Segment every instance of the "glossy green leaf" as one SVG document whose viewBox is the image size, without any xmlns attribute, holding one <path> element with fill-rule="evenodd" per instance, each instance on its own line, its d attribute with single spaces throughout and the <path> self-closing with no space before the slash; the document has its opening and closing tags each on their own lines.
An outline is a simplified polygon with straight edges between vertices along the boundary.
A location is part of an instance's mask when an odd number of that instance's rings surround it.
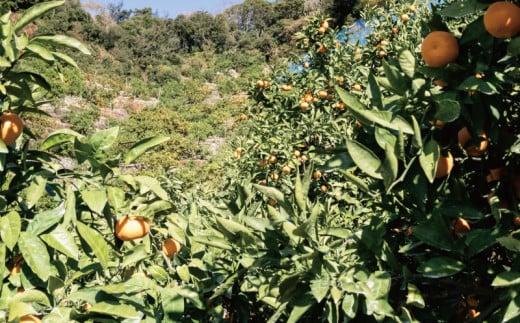
<svg viewBox="0 0 520 323">
<path fill-rule="evenodd" d="M 322 271 L 321 275 L 318 275 L 313 278 L 310 282 L 309 286 L 310 286 L 311 293 L 314 297 L 317 303 L 321 302 L 327 295 L 329 293 L 330 287 L 330 277 L 326 271 Z"/>
<path fill-rule="evenodd" d="M 413 128 L 407 121 L 400 116 L 390 111 L 367 110 L 361 103 L 358 98 L 339 87 L 335 87 L 341 99 L 346 105 L 349 110 L 352 114 L 354 118 L 359 120 L 365 124 L 377 124 L 385 128 L 398 131 L 400 129 L 406 134 L 413 134 Z"/>
<path fill-rule="evenodd" d="M 406 304 L 409 305 L 419 308 L 425 308 L 425 302 L 423 298 L 419 289 L 414 284 L 408 283 L 407 288 L 407 295 Z"/>
<path fill-rule="evenodd" d="M 167 271 L 161 266 L 155 265 L 151 265 L 146 268 L 147 273 L 155 280 L 159 282 L 164 282 L 168 280 L 169 279 L 169 275 Z"/>
<path fill-rule="evenodd" d="M 412 118 L 412 124 L 414 131 L 414 133 L 411 138 L 413 146 L 418 149 L 422 149 L 423 147 L 422 136 L 420 126 L 417 120 L 413 115 Z"/>
<path fill-rule="evenodd" d="M 298 236 L 305 238 L 308 238 L 317 243 L 318 243 L 317 226 L 317 222 L 318 216 L 322 209 L 321 205 L 318 202 L 314 207 L 310 217 L 303 223 L 295 229 L 294 229 L 293 233 Z"/>
<path fill-rule="evenodd" d="M 383 109 L 382 95 L 376 80 L 373 74 L 371 72 L 368 76 L 368 83 L 367 94 L 369 98 L 372 105 L 379 109 Z"/>
<path fill-rule="evenodd" d="M 78 221 L 76 225 L 77 230 L 81 238 L 85 241 L 92 251 L 102 266 L 106 269 L 108 265 L 110 259 L 109 248 L 107 243 L 105 240 L 103 235 L 97 231 Z"/>
<path fill-rule="evenodd" d="M 433 183 L 436 173 L 438 160 L 440 156 L 439 146 L 437 142 L 433 139 L 431 139 L 424 144 L 423 149 L 419 157 L 419 162 L 424 173 L 429 182 Z"/>
<path fill-rule="evenodd" d="M 54 61 L 54 57 L 50 51 L 45 47 L 37 43 L 30 42 L 32 43 L 27 44 L 26 49 L 30 52 L 38 56 L 42 59 L 50 62 Z"/>
<path fill-rule="evenodd" d="M 369 148 L 354 140 L 347 140 L 346 145 L 349 153 L 352 159 L 359 168 L 364 172 L 370 176 L 377 179 L 383 179 L 381 172 L 382 163 L 375 153 L 370 150 Z"/>
<path fill-rule="evenodd" d="M 520 284 L 520 272 L 507 271 L 499 273 L 497 276 L 496 275 L 491 285 L 495 287 L 507 287 Z"/>
<path fill-rule="evenodd" d="M 78 50 L 82 52 L 83 54 L 90 55 L 90 52 L 86 46 L 78 40 L 74 38 L 68 36 L 62 35 L 53 35 L 47 36 L 37 36 L 32 39 L 32 42 L 37 42 L 49 46 L 63 46 Z"/>
<path fill-rule="evenodd" d="M 136 320 L 140 320 L 143 316 L 136 311 L 134 306 L 123 304 L 104 302 L 97 302 L 91 305 L 93 306 L 89 310 L 90 313 L 96 313 L 116 317 L 131 319 Z"/>
<path fill-rule="evenodd" d="M 486 3 L 475 0 L 459 0 L 446 6 L 438 12 L 443 16 L 455 18 L 461 17 L 475 13 L 486 7 Z"/>
<path fill-rule="evenodd" d="M 20 302 L 12 301 L 13 302 L 9 302 L 8 307 L 9 314 L 8 318 L 8 322 L 14 322 L 14 320 L 24 315 L 32 314 L 36 314 L 37 313 L 33 306 L 30 304 L 24 302 Z"/>
<path fill-rule="evenodd" d="M 503 236 L 505 237 L 496 238 L 497 242 L 509 250 L 516 252 L 520 252 L 520 240 L 510 236 Z"/>
<path fill-rule="evenodd" d="M 74 59 L 70 57 L 70 56 L 63 53 L 57 52 L 52 52 L 53 57 L 72 66 L 76 68 L 79 68 L 77 64 L 74 60 Z"/>
<path fill-rule="evenodd" d="M 461 107 L 459 102 L 455 100 L 449 99 L 444 99 L 440 100 L 433 101 L 435 102 L 435 109 L 434 120 L 440 120 L 446 122 L 451 122 L 456 120 L 460 115 L 461 111 Z"/>
<path fill-rule="evenodd" d="M 167 192 L 163 189 L 160 182 L 155 178 L 148 176 L 137 176 L 136 175 L 135 180 L 139 185 L 141 194 L 147 193 L 148 191 L 152 191 L 156 196 L 163 200 L 169 200 L 169 196 Z"/>
<path fill-rule="evenodd" d="M 162 300 L 161 305 L 166 317 L 171 320 L 176 321 L 182 321 L 182 315 L 185 310 L 185 301 L 183 297 L 176 292 L 174 288 L 161 288 L 161 296 Z"/>
<path fill-rule="evenodd" d="M 13 296 L 10 301 L 15 302 L 35 303 L 49 307 L 51 307 L 51 304 L 48 296 L 43 292 L 35 289 L 30 289 L 32 290 L 26 290 L 22 293 L 18 293 Z"/>
<path fill-rule="evenodd" d="M 40 150 L 46 150 L 55 146 L 60 145 L 66 143 L 73 143 L 76 138 L 82 138 L 83 136 L 76 132 L 69 129 L 63 129 L 55 132 L 51 134 L 44 140 L 40 146 Z"/>
<path fill-rule="evenodd" d="M 76 217 L 76 197 L 75 192 L 72 185 L 67 183 L 66 190 L 65 204 L 64 209 L 65 207 L 65 212 L 63 221 L 63 225 L 66 227 L 70 222 L 75 221 Z"/>
<path fill-rule="evenodd" d="M 119 127 L 114 127 L 107 129 L 98 131 L 93 134 L 90 138 L 88 142 L 92 147 L 96 151 L 105 151 L 109 149 L 116 143 L 119 132 Z"/>
<path fill-rule="evenodd" d="M 50 257 L 48 253 L 45 245 L 38 236 L 28 232 L 21 232 L 19 240 L 18 245 L 23 256 L 25 261 L 30 268 L 38 277 L 44 281 L 46 281 L 50 274 Z"/>
<path fill-rule="evenodd" d="M 348 293 L 344 295 L 341 307 L 343 312 L 347 318 L 352 319 L 356 317 L 357 316 L 358 306 L 358 298 L 356 294 L 350 294 Z"/>
<path fill-rule="evenodd" d="M 503 323 L 510 322 L 516 322 L 518 321 L 513 319 L 517 319 L 520 315 L 520 296 L 516 296 L 510 301 L 505 310 L 504 316 L 501 322 Z"/>
<path fill-rule="evenodd" d="M 36 215 L 31 221 L 27 227 L 26 232 L 36 235 L 39 235 L 59 223 L 62 219 L 65 212 L 64 207 L 61 205 L 57 207 L 57 208 L 45 211 Z"/>
<path fill-rule="evenodd" d="M 406 76 L 410 78 L 414 78 L 416 65 L 415 57 L 412 52 L 408 50 L 403 50 L 399 55 L 399 64 L 402 70 Z"/>
<path fill-rule="evenodd" d="M 84 190 L 80 192 L 82 200 L 86 203 L 90 210 L 98 214 L 103 214 L 103 210 L 105 207 L 108 200 L 107 193 L 104 188 L 97 188 L 95 189 Z"/>
<path fill-rule="evenodd" d="M 233 235 L 236 235 L 241 234 L 250 238 L 250 239 L 254 239 L 255 237 L 247 227 L 237 222 L 216 216 L 215 219 L 221 229 Z"/>
<path fill-rule="evenodd" d="M 345 176 L 351 183 L 355 185 L 364 192 L 368 193 L 369 192 L 369 188 L 366 182 L 362 179 L 353 174 L 351 171 L 347 170 L 339 170 L 339 172 Z"/>
<path fill-rule="evenodd" d="M 392 132 L 387 129 L 375 126 L 375 130 L 374 135 L 375 135 L 375 139 L 379 147 L 384 150 L 387 149 L 387 146 L 390 146 L 390 149 L 394 150 L 397 145 L 397 138 Z"/>
<path fill-rule="evenodd" d="M 397 68 L 391 65 L 385 60 L 383 60 L 383 67 L 386 77 L 388 81 L 389 90 L 394 93 L 401 96 L 405 95 L 408 88 L 408 81 L 401 73 Z"/>
<path fill-rule="evenodd" d="M 74 237 L 68 230 L 61 226 L 57 226 L 56 228 L 47 234 L 41 235 L 41 239 L 49 246 L 54 249 L 64 254 L 70 258 L 77 260 L 79 256 L 79 251 Z"/>
<path fill-rule="evenodd" d="M 310 308 L 316 303 L 314 299 L 313 300 L 313 296 L 308 293 L 305 293 L 296 299 L 293 305 L 293 308 L 286 322 L 289 323 L 295 323 L 306 313 L 307 313 Z"/>
<path fill-rule="evenodd" d="M 12 250 L 16 244 L 21 231 L 21 219 L 19 213 L 15 211 L 11 211 L 0 219 L 0 223 L 1 227 L 0 236 L 5 245 L 8 249 Z"/>
<path fill-rule="evenodd" d="M 124 190 L 118 187 L 112 186 L 107 186 L 106 189 L 108 202 L 110 205 L 116 212 L 125 206 L 125 194 Z"/>
<path fill-rule="evenodd" d="M 496 87 L 495 84 L 484 78 L 478 78 L 473 75 L 467 78 L 458 86 L 457 90 L 463 90 L 467 91 L 471 90 L 480 92 L 489 95 L 500 93 Z"/>
<path fill-rule="evenodd" d="M 190 240 L 212 247 L 214 247 L 220 249 L 229 250 L 233 250 L 233 248 L 229 243 L 228 241 L 222 238 L 216 236 L 204 235 L 198 235 L 190 238 Z"/>
<path fill-rule="evenodd" d="M 125 254 L 122 263 L 122 267 L 126 268 L 137 263 L 142 260 L 147 258 L 149 255 L 147 251 L 147 247 L 143 244 L 139 244 L 131 249 L 129 252 Z"/>
<path fill-rule="evenodd" d="M 420 264 L 417 271 L 423 274 L 423 276 L 430 278 L 438 278 L 451 276 L 457 274 L 465 268 L 465 264 L 460 260 L 442 256 L 440 257 L 435 257 L 425 261 Z"/>
<path fill-rule="evenodd" d="M 27 206 L 29 209 L 33 208 L 36 204 L 42 197 L 45 194 L 47 181 L 44 177 L 37 175 L 32 179 L 31 183 L 27 189 L 25 190 L 26 196 L 26 202 Z"/>
<path fill-rule="evenodd" d="M 385 152 L 385 158 L 382 165 L 382 173 L 384 181 L 385 187 L 389 188 L 393 181 L 397 178 L 399 165 L 397 157 L 395 153 L 395 147 L 390 146 L 388 143 Z"/>
<path fill-rule="evenodd" d="M 156 136 L 154 137 L 146 138 L 136 143 L 129 149 L 125 155 L 125 159 L 124 160 L 127 165 L 131 163 L 142 155 L 149 150 L 171 139 L 165 136 Z"/>
<path fill-rule="evenodd" d="M 418 239 L 427 244 L 434 247 L 444 250 L 449 251 L 453 250 L 454 246 L 454 242 L 453 238 L 450 234 L 450 231 L 447 225 L 439 214 L 434 214 L 429 220 L 418 224 L 413 228 L 413 233 Z"/>
<path fill-rule="evenodd" d="M 17 33 L 26 26 L 49 11 L 55 8 L 64 4 L 66 2 L 63 0 L 61 1 L 48 1 L 37 3 L 35 4 L 25 11 L 23 13 L 16 22 L 14 28 L 14 32 Z"/>
</svg>

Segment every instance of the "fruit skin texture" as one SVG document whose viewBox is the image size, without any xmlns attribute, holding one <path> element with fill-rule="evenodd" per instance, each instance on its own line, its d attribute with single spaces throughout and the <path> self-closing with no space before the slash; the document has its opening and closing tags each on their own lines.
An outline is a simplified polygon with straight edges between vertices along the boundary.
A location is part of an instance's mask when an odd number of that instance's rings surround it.
<svg viewBox="0 0 520 323">
<path fill-rule="evenodd" d="M 459 54 L 459 48 L 457 40 L 451 33 L 443 31 L 433 31 L 424 38 L 421 49 L 421 54 L 427 66 L 434 67 L 443 67 L 450 63 L 455 62 Z"/>
<path fill-rule="evenodd" d="M 448 156 L 445 156 L 441 154 L 439 157 L 436 171 L 435 178 L 442 178 L 446 176 L 450 173 L 452 169 L 454 164 L 454 160 L 452 155 L 449 151 L 447 155 Z"/>
<path fill-rule="evenodd" d="M 486 11 L 484 15 L 484 27 L 490 34 L 496 38 L 507 38 L 515 36 L 516 34 L 520 32 L 520 7 L 519 7 L 513 3 L 504 1 L 499 1 L 491 4 Z"/>
<path fill-rule="evenodd" d="M 486 151 L 488 147 L 488 143 L 487 136 L 484 132 L 481 132 L 480 135 L 481 140 L 479 146 L 473 145 L 466 147 L 468 142 L 472 139 L 472 137 L 467 127 L 463 127 L 458 133 L 458 141 L 460 145 L 464 148 L 469 156 L 473 157 L 477 157 L 481 155 Z"/>
<path fill-rule="evenodd" d="M 468 232 L 471 230 L 471 226 L 470 225 L 465 219 L 461 218 L 456 218 L 458 219 L 453 220 L 453 232 L 456 234 Z"/>
<path fill-rule="evenodd" d="M 19 318 L 19 322 L 22 323 L 38 323 L 42 322 L 41 320 L 36 317 L 32 315 L 24 315 Z"/>
<path fill-rule="evenodd" d="M 180 251 L 181 247 L 181 243 L 176 240 L 172 238 L 167 238 L 162 245 L 162 251 L 167 257 L 171 257 Z"/>
<path fill-rule="evenodd" d="M 123 216 L 116 222 L 115 231 L 116 235 L 120 240 L 125 241 L 129 241 L 141 238 L 148 234 L 150 230 L 150 224 L 148 220 L 140 217 L 130 216 Z"/>
<path fill-rule="evenodd" d="M 0 138 L 6 145 L 10 145 L 15 142 L 17 138 L 21 135 L 24 126 L 21 118 L 16 114 L 11 112 L 7 112 L 0 116 Z"/>
</svg>

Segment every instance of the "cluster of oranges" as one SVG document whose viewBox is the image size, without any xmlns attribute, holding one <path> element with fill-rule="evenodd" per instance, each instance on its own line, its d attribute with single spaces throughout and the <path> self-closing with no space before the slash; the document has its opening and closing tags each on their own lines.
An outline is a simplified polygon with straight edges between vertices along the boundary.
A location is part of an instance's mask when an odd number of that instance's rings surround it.
<svg viewBox="0 0 520 323">
<path fill-rule="evenodd" d="M 0 117 L 0 138 L 6 145 L 10 145 L 14 143 L 22 133 L 24 125 L 23 120 L 16 114 L 12 112 L 4 112 Z"/>
<path fill-rule="evenodd" d="M 150 220 L 146 218 L 137 216 L 123 216 L 117 220 L 115 227 L 115 233 L 118 239 L 125 241 L 130 241 L 142 238 L 146 236 L 150 231 Z M 180 242 L 172 238 L 167 238 L 163 243 L 161 247 L 163 254 L 167 257 L 171 257 L 180 251 L 181 247 Z"/>
</svg>

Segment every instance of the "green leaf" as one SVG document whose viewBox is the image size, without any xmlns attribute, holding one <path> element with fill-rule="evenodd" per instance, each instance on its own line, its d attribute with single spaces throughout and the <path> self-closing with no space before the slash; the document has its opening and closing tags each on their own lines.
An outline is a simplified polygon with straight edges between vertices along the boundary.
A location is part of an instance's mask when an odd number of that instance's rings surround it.
<svg viewBox="0 0 520 323">
<path fill-rule="evenodd" d="M 357 316 L 358 308 L 358 299 L 357 295 L 353 294 L 345 294 L 343 298 L 342 304 L 342 308 L 343 312 L 347 318 L 352 319 L 353 319 Z"/>
<path fill-rule="evenodd" d="M 289 323 L 295 323 L 316 303 L 311 294 L 307 293 L 306 293 L 296 298 L 293 304 L 293 308 L 286 322 Z"/>
<path fill-rule="evenodd" d="M 14 32 L 17 33 L 26 26 L 30 23 L 34 21 L 38 18 L 42 16 L 49 11 L 59 6 L 63 5 L 66 2 L 62 0 L 63 1 L 48 1 L 37 3 L 32 6 L 28 9 L 24 11 L 17 21 L 14 27 Z"/>
<path fill-rule="evenodd" d="M 347 140 L 346 145 L 349 153 L 352 159 L 361 170 L 370 176 L 377 179 L 383 179 L 381 172 L 382 163 L 375 153 L 370 150 L 369 148 L 354 140 Z"/>
<path fill-rule="evenodd" d="M 119 127 L 113 127 L 111 128 L 95 132 L 89 139 L 88 143 L 93 147 L 94 151 L 105 151 L 112 147 L 116 143 L 119 132 Z"/>
<path fill-rule="evenodd" d="M 453 238 L 450 234 L 450 231 L 447 225 L 439 214 L 433 214 L 429 220 L 424 222 L 420 223 L 413 228 L 413 234 L 420 240 L 425 243 L 429 245 L 443 250 L 450 251 L 454 248 L 454 243 Z"/>
<path fill-rule="evenodd" d="M 25 191 L 26 195 L 26 200 L 27 208 L 31 209 L 35 206 L 37 202 L 41 199 L 43 195 L 46 192 L 45 187 L 46 189 L 47 180 L 43 177 L 38 175 L 34 177 L 29 186 Z"/>
<path fill-rule="evenodd" d="M 125 155 L 125 159 L 124 160 L 125 164 L 129 164 L 149 150 L 171 139 L 165 136 L 156 136 L 154 137 L 146 138 L 136 143 L 129 149 Z"/>
<path fill-rule="evenodd" d="M 37 36 L 32 38 L 32 42 L 37 42 L 46 45 L 57 46 L 63 46 L 78 50 L 87 55 L 90 55 L 90 52 L 87 47 L 78 40 L 74 38 L 68 36 L 62 35 L 51 35 L 49 36 Z"/>
<path fill-rule="evenodd" d="M 119 210 L 124 207 L 125 203 L 125 191 L 118 187 L 112 186 L 107 186 L 106 188 L 107 192 L 107 196 L 108 202 L 113 209 L 117 212 Z"/>
<path fill-rule="evenodd" d="M 159 291 L 161 291 L 161 299 L 163 300 L 161 303 L 162 309 L 164 312 L 165 316 L 172 320 L 178 321 L 182 321 L 182 315 L 185 311 L 185 303 L 184 298 L 177 293 L 174 288 L 163 288 Z"/>
<path fill-rule="evenodd" d="M 76 197 L 75 192 L 72 186 L 72 184 L 67 184 L 66 191 L 65 208 L 65 212 L 63 221 L 63 225 L 66 227 L 68 224 L 76 219 Z"/>
<path fill-rule="evenodd" d="M 143 317 L 135 309 L 135 307 L 129 305 L 112 302 L 95 302 L 89 310 L 90 313 L 96 313 L 105 315 L 118 317 L 131 319 L 135 320 L 139 320 Z"/>
<path fill-rule="evenodd" d="M 506 236 L 498 238 L 497 237 L 497 242 L 509 250 L 516 252 L 520 252 L 520 240 L 510 236 Z"/>
<path fill-rule="evenodd" d="M 74 60 L 74 59 L 67 55 L 63 53 L 57 52 L 52 52 L 52 54 L 55 58 L 64 62 L 74 67 L 79 69 L 78 65 L 77 64 Z"/>
<path fill-rule="evenodd" d="M 460 116 L 461 108 L 459 101 L 448 99 L 444 99 L 440 100 L 436 100 L 435 103 L 436 111 L 435 109 L 434 120 L 440 120 L 446 122 L 451 122 L 456 120 Z"/>
<path fill-rule="evenodd" d="M 36 314 L 36 310 L 34 309 L 32 305 L 24 302 L 19 302 L 13 301 L 8 303 L 9 308 L 8 306 L 9 315 L 8 322 L 13 322 L 15 319 L 20 317 L 24 315 L 32 314 Z"/>
<path fill-rule="evenodd" d="M 51 307 L 51 304 L 49 298 L 44 292 L 34 289 L 29 289 L 31 290 L 26 290 L 22 293 L 18 293 L 13 296 L 12 297 L 10 301 L 15 302 L 35 303 L 49 307 Z"/>
<path fill-rule="evenodd" d="M 388 299 L 388 294 L 390 290 L 391 284 L 391 276 L 388 272 L 382 271 L 376 271 L 370 275 L 365 283 L 368 287 L 370 291 L 369 293 L 365 295 L 367 299 Z"/>
<path fill-rule="evenodd" d="M 250 239 L 254 239 L 255 237 L 248 228 L 243 225 L 232 220 L 230 220 L 217 216 L 214 218 L 221 228 L 223 230 L 233 235 L 242 234 L 250 238 Z"/>
<path fill-rule="evenodd" d="M 79 250 L 76 244 L 75 238 L 68 230 L 61 226 L 57 226 L 54 230 L 47 234 L 41 235 L 41 239 L 49 246 L 54 249 L 62 253 L 70 258 L 77 260 L 79 257 Z"/>
<path fill-rule="evenodd" d="M 143 244 L 141 244 L 134 247 L 126 254 L 125 255 L 123 259 L 122 266 L 123 267 L 125 268 L 135 264 L 144 259 L 148 257 L 149 257 L 149 255 L 147 251 L 147 247 Z"/>
<path fill-rule="evenodd" d="M 517 296 L 511 300 L 507 307 L 506 307 L 504 316 L 502 320 L 502 323 L 510 322 L 514 319 L 520 316 L 520 296 Z M 512 321 L 515 322 L 517 321 Z"/>
<path fill-rule="evenodd" d="M 461 261 L 456 259 L 440 256 L 442 257 L 435 257 L 426 261 L 421 263 L 417 270 L 419 272 L 423 274 L 423 276 L 430 278 L 438 278 L 451 276 L 458 273 L 464 269 L 466 265 Z"/>
<path fill-rule="evenodd" d="M 515 37 L 509 42 L 508 47 L 508 51 L 511 55 L 512 56 L 519 56 L 520 54 L 520 39 L 519 37 Z"/>
<path fill-rule="evenodd" d="M 425 144 L 421 153 L 419 157 L 419 162 L 423 171 L 430 183 L 434 182 L 437 166 L 438 160 L 440 156 L 439 146 L 437 142 L 433 139 L 431 139 Z"/>
<path fill-rule="evenodd" d="M 355 185 L 364 192 L 367 193 L 369 192 L 369 188 L 366 182 L 362 179 L 354 175 L 351 171 L 347 170 L 339 170 L 339 172 L 345 176 L 351 183 Z"/>
<path fill-rule="evenodd" d="M 98 214 L 103 214 L 103 210 L 108 200 L 106 190 L 103 188 L 96 189 L 84 190 L 80 192 L 82 199 L 87 205 L 89 209 Z"/>
<path fill-rule="evenodd" d="M 500 93 L 496 87 L 493 83 L 484 78 L 478 78 L 473 75 L 464 80 L 457 88 L 459 90 L 463 90 L 467 91 L 471 90 L 480 92 L 489 95 Z"/>
<path fill-rule="evenodd" d="M 321 275 L 317 275 L 311 280 L 309 285 L 310 287 L 311 292 L 315 299 L 317 303 L 320 303 L 327 295 L 329 291 L 330 287 L 330 277 L 326 271 L 322 271 Z"/>
<path fill-rule="evenodd" d="M 216 236 L 206 235 L 198 235 L 190 238 L 190 240 L 203 244 L 208 246 L 226 250 L 233 250 L 233 248 L 228 242 L 228 241 L 222 238 Z"/>
<path fill-rule="evenodd" d="M 314 207 L 310 217 L 302 224 L 295 229 L 294 229 L 293 233 L 298 236 L 311 239 L 314 242 L 318 243 L 317 226 L 317 220 L 319 215 L 322 210 L 321 204 L 317 203 Z"/>
<path fill-rule="evenodd" d="M 458 0 L 446 6 L 441 10 L 439 12 L 440 15 L 448 17 L 456 18 L 461 17 L 475 13 L 483 9 L 487 6 L 486 3 L 481 2 L 477 0 Z"/>
<path fill-rule="evenodd" d="M 409 305 L 419 308 L 425 308 L 425 302 L 423 298 L 419 289 L 414 284 L 408 283 L 407 288 L 408 291 L 407 295 L 406 304 Z"/>
<path fill-rule="evenodd" d="M 411 125 L 402 117 L 390 111 L 367 110 L 359 100 L 359 99 L 346 91 L 340 87 L 336 87 L 338 94 L 343 102 L 344 102 L 354 118 L 359 120 L 363 123 L 369 125 L 375 123 L 385 128 L 397 131 L 401 130 L 406 134 L 413 135 L 414 131 Z"/>
<path fill-rule="evenodd" d="M 27 50 L 38 56 L 42 59 L 50 62 L 54 61 L 54 57 L 50 51 L 45 47 L 40 44 L 36 43 L 30 42 L 26 47 Z"/>
<path fill-rule="evenodd" d="M 412 136 L 412 143 L 415 148 L 422 149 L 423 147 L 422 136 L 420 127 L 418 122 L 414 116 L 412 116 L 412 123 L 414 131 L 414 133 Z"/>
<path fill-rule="evenodd" d="M 395 147 L 390 146 L 388 143 L 385 152 L 385 159 L 382 165 L 384 184 L 386 188 L 389 188 L 393 181 L 397 178 L 399 165 L 397 157 L 395 153 Z"/>
<path fill-rule="evenodd" d="M 60 222 L 63 217 L 65 211 L 62 204 L 56 208 L 45 211 L 36 215 L 31 221 L 27 227 L 26 231 L 34 235 L 39 235 L 55 225 Z"/>
<path fill-rule="evenodd" d="M 140 190 L 141 194 L 145 194 L 146 192 L 151 191 L 158 197 L 163 200 L 169 200 L 169 196 L 167 192 L 163 189 L 160 182 L 156 179 L 152 177 L 146 176 L 136 176 L 135 179 L 137 183 L 139 183 Z"/>
<path fill-rule="evenodd" d="M 416 63 L 415 58 L 412 52 L 408 50 L 405 50 L 400 53 L 399 58 L 399 64 L 401 68 L 405 75 L 412 79 L 414 78 L 415 73 Z"/>
<path fill-rule="evenodd" d="M 494 279 L 491 285 L 495 287 L 507 287 L 515 285 L 520 284 L 520 272 L 505 271 L 507 272 L 502 272 L 497 275 Z"/>
<path fill-rule="evenodd" d="M 107 243 L 102 235 L 97 231 L 78 221 L 76 224 L 76 227 L 80 236 L 85 241 L 101 264 L 105 270 L 108 266 L 109 258 L 109 248 Z"/>
<path fill-rule="evenodd" d="M 41 280 L 46 281 L 50 275 L 50 257 L 48 253 L 45 245 L 38 236 L 32 233 L 28 232 L 21 232 L 19 240 L 18 245 L 23 256 L 27 264 L 30 268 Z"/>
<path fill-rule="evenodd" d="M 15 211 L 10 211 L 6 216 L 2 217 L 0 221 L 1 227 L 0 236 L 2 240 L 9 249 L 12 250 L 16 244 L 21 231 L 21 219 L 19 213 Z"/>
<path fill-rule="evenodd" d="M 376 80 L 373 74 L 371 72 L 368 76 L 368 83 L 367 94 L 370 100 L 371 104 L 379 109 L 382 109 L 383 107 L 382 99 L 380 90 Z"/>
<path fill-rule="evenodd" d="M 383 59 L 383 67 L 386 77 L 388 81 L 389 90 L 394 93 L 401 96 L 405 95 L 408 88 L 408 80 L 402 76 L 400 71 L 395 67 L 387 63 L 387 61 Z"/>
<path fill-rule="evenodd" d="M 66 143 L 73 143 L 76 138 L 82 138 L 82 135 L 72 130 L 68 129 L 63 129 L 55 132 L 51 134 L 44 140 L 40 146 L 40 150 L 46 150 L 55 146 L 60 145 Z"/>
</svg>

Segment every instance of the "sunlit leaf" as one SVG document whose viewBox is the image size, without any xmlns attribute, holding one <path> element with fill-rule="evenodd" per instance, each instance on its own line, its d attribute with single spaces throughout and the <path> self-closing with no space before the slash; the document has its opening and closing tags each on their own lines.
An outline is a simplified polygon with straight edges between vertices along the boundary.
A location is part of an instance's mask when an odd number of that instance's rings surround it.
<svg viewBox="0 0 520 323">
<path fill-rule="evenodd" d="M 169 140 L 171 138 L 164 136 L 154 136 L 156 137 L 146 138 L 136 143 L 129 149 L 125 155 L 125 164 L 129 164 L 149 150 Z"/>
<path fill-rule="evenodd" d="M 107 268 L 110 257 L 109 256 L 109 247 L 102 234 L 79 221 L 76 223 L 76 227 L 80 236 L 87 244 L 91 249 L 94 254 L 104 268 Z"/>
<path fill-rule="evenodd" d="M 381 172 L 382 163 L 375 153 L 370 150 L 369 148 L 354 140 L 348 140 L 346 145 L 349 153 L 352 159 L 361 170 L 370 176 L 377 179 L 383 179 Z"/>
<path fill-rule="evenodd" d="M 47 250 L 45 244 L 41 241 L 39 237 L 31 233 L 27 232 L 22 232 L 18 241 L 18 245 L 23 256 L 25 261 L 30 268 L 38 277 L 44 281 L 46 281 L 50 274 L 50 257 Z"/>
</svg>

